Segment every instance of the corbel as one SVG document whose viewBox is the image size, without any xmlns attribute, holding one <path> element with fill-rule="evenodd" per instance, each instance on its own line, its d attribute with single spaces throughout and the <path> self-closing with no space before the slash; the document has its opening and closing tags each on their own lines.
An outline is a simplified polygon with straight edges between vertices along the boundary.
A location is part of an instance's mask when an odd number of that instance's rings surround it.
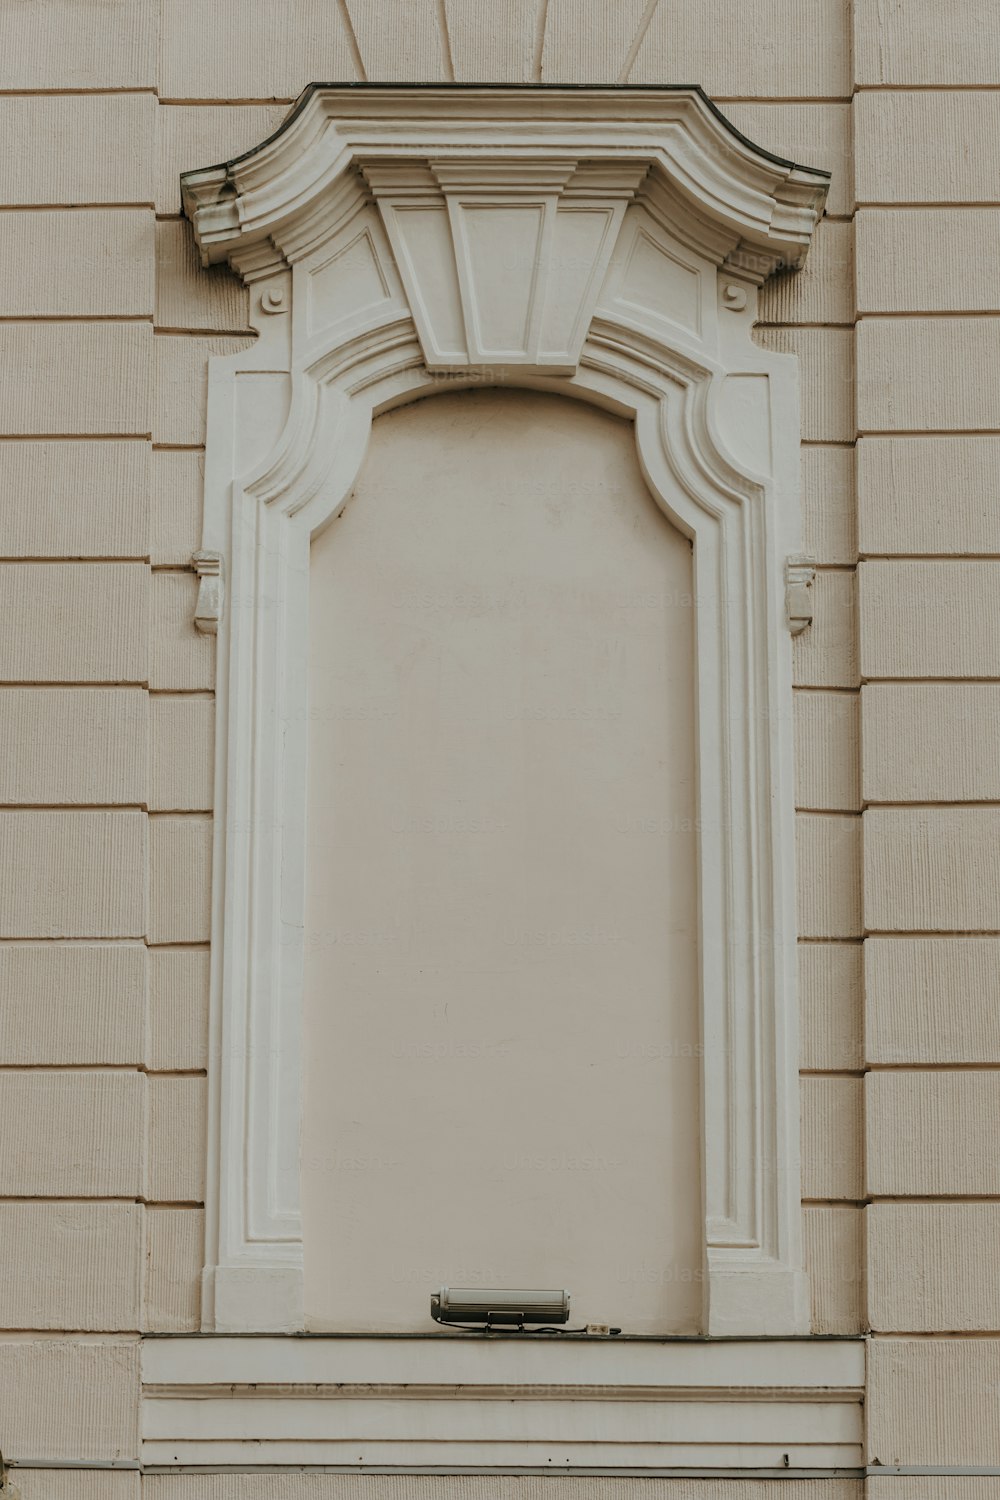
<svg viewBox="0 0 1000 1500">
<path fill-rule="evenodd" d="M 806 558 L 788 558 L 786 562 L 785 575 L 786 588 L 785 592 L 786 614 L 789 630 L 793 636 L 801 635 L 813 620 L 812 586 L 815 578 L 816 570 L 813 560 Z"/>
<path fill-rule="evenodd" d="M 192 565 L 199 578 L 199 585 L 194 616 L 195 627 L 203 634 L 217 635 L 222 614 L 223 600 L 222 555 L 219 551 L 199 550 L 192 555 Z"/>
</svg>

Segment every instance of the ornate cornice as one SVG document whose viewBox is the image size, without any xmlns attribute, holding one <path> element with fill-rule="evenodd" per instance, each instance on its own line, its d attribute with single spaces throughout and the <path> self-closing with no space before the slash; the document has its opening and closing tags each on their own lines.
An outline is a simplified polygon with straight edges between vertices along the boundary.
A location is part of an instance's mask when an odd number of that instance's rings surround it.
<svg viewBox="0 0 1000 1500">
<path fill-rule="evenodd" d="M 732 126 L 698 87 L 618 88 L 431 86 L 422 87 L 310 84 L 277 132 L 255 149 L 231 161 L 182 175 L 182 198 L 206 264 L 227 259 L 240 248 L 272 236 L 279 245 L 287 231 L 315 213 L 318 200 L 362 158 L 435 162 L 444 170 L 450 158 L 475 158 L 495 168 L 544 152 L 570 174 L 578 163 L 604 159 L 610 188 L 620 167 L 631 174 L 644 167 L 679 194 L 689 207 L 732 238 L 734 253 L 758 252 L 775 267 L 800 264 L 829 189 L 829 173 L 784 160 L 751 143 Z"/>
<path fill-rule="evenodd" d="M 227 260 L 249 283 L 302 260 L 335 238 L 372 201 L 378 208 L 417 327 L 429 370 L 514 366 L 550 373 L 573 373 L 631 201 L 639 200 L 682 244 L 747 281 L 758 284 L 779 267 L 800 265 L 825 201 L 829 175 L 776 158 L 741 137 L 697 88 L 625 89 L 426 87 L 311 85 L 275 136 L 237 160 L 182 176 L 182 198 L 205 263 Z M 494 241 L 498 234 L 504 243 L 499 262 Z"/>
</svg>

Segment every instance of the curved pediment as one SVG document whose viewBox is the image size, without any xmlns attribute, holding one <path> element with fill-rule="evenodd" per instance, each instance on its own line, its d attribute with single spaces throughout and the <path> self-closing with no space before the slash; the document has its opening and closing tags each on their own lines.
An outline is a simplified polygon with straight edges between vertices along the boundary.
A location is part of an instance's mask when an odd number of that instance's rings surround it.
<svg viewBox="0 0 1000 1500">
<path fill-rule="evenodd" d="M 695 86 L 652 89 L 356 86 L 311 85 L 273 138 L 232 162 L 183 175 L 182 196 L 205 264 L 227 260 L 248 282 L 308 259 L 311 267 L 339 262 L 337 280 L 346 288 L 345 269 L 384 280 L 386 298 L 398 274 L 430 369 L 521 368 L 548 374 L 573 374 L 620 239 L 626 208 L 640 202 L 678 245 L 746 282 L 757 285 L 778 268 L 800 266 L 824 204 L 830 176 L 780 159 L 744 139 Z M 374 202 L 389 252 L 382 256 L 358 218 Z"/>
</svg>

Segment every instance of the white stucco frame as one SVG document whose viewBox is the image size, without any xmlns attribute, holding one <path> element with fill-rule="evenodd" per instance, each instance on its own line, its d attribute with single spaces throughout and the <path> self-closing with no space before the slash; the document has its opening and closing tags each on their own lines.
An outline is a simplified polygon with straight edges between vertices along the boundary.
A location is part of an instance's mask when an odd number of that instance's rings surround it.
<svg viewBox="0 0 1000 1500">
<path fill-rule="evenodd" d="M 277 135 L 239 161 L 185 175 L 183 196 L 205 263 L 227 259 L 249 282 L 257 345 L 211 366 L 199 628 L 218 631 L 216 818 L 213 889 L 212 1027 L 204 1326 L 220 1331 L 293 1331 L 303 1327 L 299 1155 L 305 846 L 307 597 L 310 538 L 347 500 L 363 459 L 374 415 L 461 384 L 506 382 L 564 394 L 632 418 L 640 460 L 654 498 L 693 543 L 695 576 L 703 1130 L 705 1330 L 712 1335 L 803 1334 L 810 1324 L 800 1241 L 795 940 L 791 643 L 786 601 L 788 562 L 799 554 L 797 373 L 794 361 L 752 343 L 756 288 L 772 270 L 801 263 L 825 198 L 827 175 L 778 160 L 741 139 L 696 89 L 366 88 L 313 85 Z"/>
</svg>

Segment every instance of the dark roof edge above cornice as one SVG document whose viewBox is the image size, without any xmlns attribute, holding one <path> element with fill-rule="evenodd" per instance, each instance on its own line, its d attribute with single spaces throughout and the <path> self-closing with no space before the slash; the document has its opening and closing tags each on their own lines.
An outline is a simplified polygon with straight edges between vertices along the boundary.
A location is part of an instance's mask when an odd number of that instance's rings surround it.
<svg viewBox="0 0 1000 1500">
<path fill-rule="evenodd" d="M 463 93 L 478 91 L 503 93 L 532 91 L 540 95 L 588 92 L 613 95 L 671 93 L 694 93 L 737 141 L 763 158 L 786 169 L 808 173 L 829 182 L 832 174 L 826 169 L 809 166 L 781 156 L 760 145 L 738 129 L 700 84 L 682 83 L 612 85 L 580 83 L 529 83 L 347 81 L 310 82 L 301 92 L 276 130 L 248 150 L 226 160 L 193 170 L 198 172 L 229 169 L 252 158 L 262 149 L 277 140 L 295 121 L 315 93 L 325 90 L 349 90 L 361 93 L 377 91 L 425 91 Z M 182 180 L 194 172 L 181 173 Z"/>
</svg>

